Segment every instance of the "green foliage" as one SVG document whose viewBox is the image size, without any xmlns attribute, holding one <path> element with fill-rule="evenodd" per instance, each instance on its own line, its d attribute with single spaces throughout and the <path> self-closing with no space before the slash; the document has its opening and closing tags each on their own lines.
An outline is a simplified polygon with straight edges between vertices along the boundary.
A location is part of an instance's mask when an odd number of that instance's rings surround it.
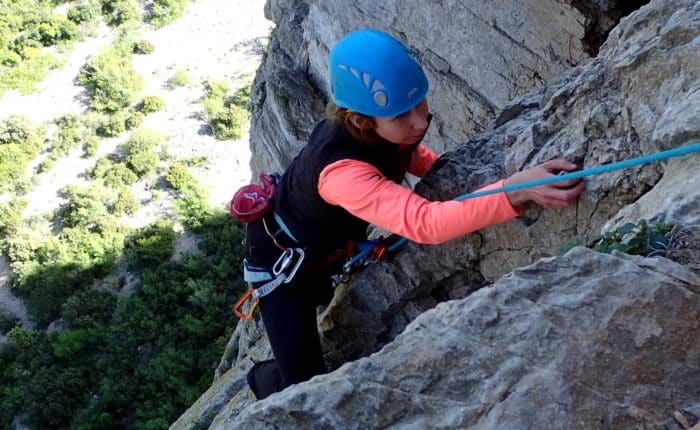
<svg viewBox="0 0 700 430">
<path fill-rule="evenodd" d="M 154 27 L 159 28 L 173 22 L 181 16 L 188 4 L 189 0 L 153 0 L 153 7 L 149 19 L 151 23 Z"/>
<path fill-rule="evenodd" d="M 642 219 L 636 225 L 632 223 L 628 223 L 611 232 L 608 232 L 594 239 L 594 244 L 593 249 L 599 252 L 605 253 L 609 253 L 615 250 L 634 255 L 647 255 L 656 249 L 660 249 L 666 245 L 667 241 L 666 236 L 671 230 L 673 226 L 668 224 L 659 223 L 652 226 L 647 225 L 646 220 Z"/>
<path fill-rule="evenodd" d="M 125 129 L 130 130 L 140 127 L 143 122 L 144 114 L 140 112 L 136 111 L 130 111 L 126 119 L 125 124 Z"/>
<path fill-rule="evenodd" d="M 159 159 L 155 151 L 156 147 L 164 141 L 164 137 L 158 133 L 154 131 L 146 129 L 141 129 L 134 132 L 126 143 L 122 144 L 121 148 L 125 155 L 127 164 L 139 177 L 147 176 L 155 172 Z"/>
<path fill-rule="evenodd" d="M 116 137 L 126 131 L 126 121 L 128 117 L 128 113 L 125 111 L 120 111 L 110 115 L 103 116 L 103 122 L 98 127 L 96 131 L 97 135 L 104 137 Z"/>
<path fill-rule="evenodd" d="M 668 243 L 667 237 L 674 225 L 659 223 L 649 226 L 646 220 L 642 219 L 636 224 L 632 223 L 627 223 L 613 231 L 607 232 L 594 238 L 588 246 L 596 251 L 604 253 L 610 253 L 613 251 L 618 251 L 633 255 L 641 255 L 646 256 L 656 250 L 665 249 Z M 583 245 L 583 241 L 577 237 L 573 237 L 568 240 L 561 246 L 559 254 L 562 255 L 574 247 Z"/>
<path fill-rule="evenodd" d="M 91 289 L 88 289 L 77 293 L 69 298 L 61 308 L 61 315 L 68 328 L 77 329 L 89 329 L 99 325 L 108 323 L 111 318 L 113 310 L 116 304 L 117 300 L 113 295 L 108 293 Z"/>
<path fill-rule="evenodd" d="M 138 176 L 123 163 L 118 161 L 114 161 L 108 158 L 103 158 L 98 160 L 95 166 L 90 173 L 91 177 L 102 180 L 104 184 L 115 189 L 119 189 L 132 184 L 138 180 Z"/>
<path fill-rule="evenodd" d="M 8 191 L 16 187 L 18 181 L 25 177 L 29 162 L 37 156 L 44 144 L 44 133 L 42 129 L 34 126 L 25 118 L 18 116 L 12 116 L 0 123 L 0 192 Z"/>
<path fill-rule="evenodd" d="M 101 4 L 99 0 L 80 0 L 68 8 L 67 13 L 67 18 L 71 21 L 77 24 L 84 23 L 94 23 L 101 14 Z"/>
<path fill-rule="evenodd" d="M 132 215 L 136 213 L 140 209 L 141 205 L 134 195 L 128 189 L 124 188 L 119 191 L 118 199 L 114 206 L 113 210 L 115 215 L 120 216 L 125 214 Z"/>
<path fill-rule="evenodd" d="M 173 230 L 173 222 L 159 219 L 155 224 L 136 230 L 125 239 L 125 252 L 126 260 L 132 268 L 154 267 L 166 261 L 172 256 L 174 249 L 175 234 Z"/>
<path fill-rule="evenodd" d="M 28 204 L 27 200 L 22 198 L 15 198 L 10 200 L 1 202 L 0 205 L 0 239 L 15 234 L 23 225 L 22 213 Z"/>
<path fill-rule="evenodd" d="M 86 187 L 68 186 L 63 189 L 62 194 L 69 200 L 61 211 L 61 222 L 64 227 L 79 227 L 89 229 L 93 229 L 110 214 L 110 209 L 116 201 L 117 197 L 114 191 L 97 184 L 93 184 Z"/>
<path fill-rule="evenodd" d="M 186 70 L 178 69 L 169 80 L 169 85 L 172 87 L 179 87 L 187 85 L 189 83 L 190 79 L 189 75 Z"/>
<path fill-rule="evenodd" d="M 143 39 L 134 43 L 132 51 L 135 54 L 139 54 L 144 55 L 152 53 L 155 49 L 155 45 L 151 42 L 147 40 Z"/>
<path fill-rule="evenodd" d="M 108 294 L 84 288 L 72 295 L 60 311 L 69 328 L 59 335 L 48 335 L 15 327 L 8 334 L 7 346 L 0 351 L 0 428 L 10 428 L 17 415 L 28 417 L 32 428 L 160 428 L 175 421 L 211 384 L 212 368 L 217 364 L 235 321 L 229 308 L 230 304 L 243 290 L 244 285 L 240 275 L 243 228 L 224 211 L 202 218 L 197 232 L 201 239 L 199 253 L 143 270 L 141 286 L 133 295 L 117 299 Z"/>
<path fill-rule="evenodd" d="M 194 156 L 189 158 L 181 160 L 182 165 L 189 167 L 201 167 L 206 166 L 209 162 L 209 160 L 207 156 Z"/>
<path fill-rule="evenodd" d="M 0 334 L 4 334 L 9 332 L 14 327 L 19 324 L 19 319 L 15 316 L 4 309 L 0 308 Z"/>
<path fill-rule="evenodd" d="M 208 121 L 213 133 L 217 139 L 240 139 L 243 134 L 243 130 L 249 119 L 249 113 L 246 109 L 250 89 L 249 84 L 243 87 L 230 97 L 228 96 L 229 86 L 227 81 L 214 81 L 209 83 L 203 103 Z"/>
<path fill-rule="evenodd" d="M 113 26 L 118 26 L 139 21 L 141 17 L 139 6 L 137 0 L 102 0 L 102 12 L 107 23 Z"/>
<path fill-rule="evenodd" d="M 100 112 L 117 112 L 131 105 L 139 91 L 143 90 L 143 80 L 133 68 L 131 61 L 130 54 L 112 47 L 105 50 L 97 56 L 90 58 L 86 64 L 81 68 L 78 78 L 79 82 L 85 87 L 91 99 L 93 109 Z"/>
<path fill-rule="evenodd" d="M 31 91 L 34 84 L 45 77 L 46 73 L 53 68 L 58 67 L 61 63 L 55 56 L 48 52 L 43 52 L 42 48 L 50 46 L 63 46 L 71 43 L 79 37 L 75 24 L 59 14 L 53 12 L 51 4 L 47 2 L 37 2 L 33 0 L 14 0 L 0 2 L 0 96 L 5 90 L 14 88 L 26 93 Z"/>
<path fill-rule="evenodd" d="M 165 108 L 165 102 L 160 96 L 155 95 L 144 97 L 139 106 L 139 110 L 145 115 L 159 111 Z"/>
<path fill-rule="evenodd" d="M 85 157 L 91 157 L 97 154 L 100 144 L 100 139 L 96 136 L 90 136 L 85 140 L 84 147 Z"/>
<path fill-rule="evenodd" d="M 180 164 L 173 164 L 169 169 L 165 179 L 169 186 L 177 190 L 192 194 L 199 190 L 199 186 L 196 179 L 190 173 L 184 165 Z"/>
<path fill-rule="evenodd" d="M 58 118 L 55 122 L 59 129 L 49 149 L 50 153 L 48 158 L 39 168 L 39 172 L 43 172 L 48 170 L 53 166 L 53 162 L 63 156 L 67 155 L 70 149 L 77 147 L 87 139 L 88 134 L 88 130 L 85 126 L 81 118 L 77 115 L 67 115 Z"/>
</svg>

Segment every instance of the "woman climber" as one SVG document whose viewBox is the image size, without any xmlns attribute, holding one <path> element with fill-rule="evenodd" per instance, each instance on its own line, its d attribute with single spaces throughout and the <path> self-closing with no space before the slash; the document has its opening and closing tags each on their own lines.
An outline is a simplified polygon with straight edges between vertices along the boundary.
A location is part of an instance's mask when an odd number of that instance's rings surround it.
<svg viewBox="0 0 700 430">
<path fill-rule="evenodd" d="M 373 224 L 419 243 L 434 244 L 443 243 L 487 226 L 510 220 L 520 213 L 520 206 L 529 200 L 548 208 L 565 208 L 574 203 L 584 188 L 583 181 L 573 180 L 461 201 L 430 202 L 401 185 L 406 172 L 422 178 L 438 156 L 420 143 L 431 120 L 427 101 L 428 81 L 421 67 L 400 42 L 384 32 L 366 29 L 349 33 L 332 48 L 329 59 L 332 100 L 327 109 L 327 118 L 316 126 L 305 146 L 278 180 L 274 197 L 274 212 L 246 225 L 245 279 L 264 293 L 259 300 L 259 307 L 275 359 L 256 363 L 248 374 L 248 383 L 258 400 L 326 371 L 316 321 L 316 306 L 328 302 L 332 295 L 331 275 L 337 272 L 343 251 L 352 241 L 364 238 L 368 225 Z M 561 171 L 575 170 L 576 165 L 559 158 L 514 174 L 483 188 L 490 189 L 551 176 Z"/>
</svg>

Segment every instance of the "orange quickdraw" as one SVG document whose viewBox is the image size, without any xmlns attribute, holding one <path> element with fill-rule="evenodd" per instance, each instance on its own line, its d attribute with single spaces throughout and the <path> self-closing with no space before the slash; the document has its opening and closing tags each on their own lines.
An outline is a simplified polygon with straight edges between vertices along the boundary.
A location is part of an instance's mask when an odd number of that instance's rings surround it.
<svg viewBox="0 0 700 430">
<path fill-rule="evenodd" d="M 251 306 L 248 313 L 243 313 L 240 309 L 243 304 L 250 298 L 251 298 L 254 290 L 255 289 L 251 288 L 243 295 L 242 295 L 234 305 L 233 309 L 235 314 L 240 318 L 247 321 L 252 320 L 254 312 L 260 299 L 256 299 Z"/>
</svg>

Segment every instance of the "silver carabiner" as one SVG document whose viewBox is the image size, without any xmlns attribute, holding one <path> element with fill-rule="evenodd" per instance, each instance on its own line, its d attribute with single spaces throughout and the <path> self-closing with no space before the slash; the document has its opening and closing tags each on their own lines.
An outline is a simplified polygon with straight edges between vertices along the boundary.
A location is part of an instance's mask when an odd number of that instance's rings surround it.
<svg viewBox="0 0 700 430">
<path fill-rule="evenodd" d="M 286 248 L 280 256 L 273 266 L 272 271 L 275 276 L 277 276 L 284 272 L 289 266 L 292 260 L 293 255 L 294 251 L 293 248 Z"/>
<path fill-rule="evenodd" d="M 273 266 L 272 271 L 275 276 L 279 276 L 285 274 L 286 277 L 283 282 L 288 283 L 292 280 L 298 270 L 301 266 L 305 257 L 304 251 L 300 248 L 287 248 L 278 259 Z"/>
</svg>

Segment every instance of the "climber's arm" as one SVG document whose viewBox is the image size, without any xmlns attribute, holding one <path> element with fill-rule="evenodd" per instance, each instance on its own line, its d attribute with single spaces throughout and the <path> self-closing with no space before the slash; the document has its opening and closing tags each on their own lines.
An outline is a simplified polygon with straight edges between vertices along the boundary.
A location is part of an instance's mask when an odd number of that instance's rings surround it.
<svg viewBox="0 0 700 430">
<path fill-rule="evenodd" d="M 518 215 L 519 211 L 513 207 L 504 193 L 500 193 L 466 201 L 431 202 L 408 189 L 388 179 L 375 167 L 365 162 L 347 159 L 343 159 L 328 165 L 320 174 L 318 188 L 321 197 L 328 203 L 340 206 L 352 214 L 373 224 L 417 242 L 435 244 L 445 242 L 490 225 L 506 221 Z M 502 180 L 481 189 L 501 188 L 504 184 Z"/>
</svg>

